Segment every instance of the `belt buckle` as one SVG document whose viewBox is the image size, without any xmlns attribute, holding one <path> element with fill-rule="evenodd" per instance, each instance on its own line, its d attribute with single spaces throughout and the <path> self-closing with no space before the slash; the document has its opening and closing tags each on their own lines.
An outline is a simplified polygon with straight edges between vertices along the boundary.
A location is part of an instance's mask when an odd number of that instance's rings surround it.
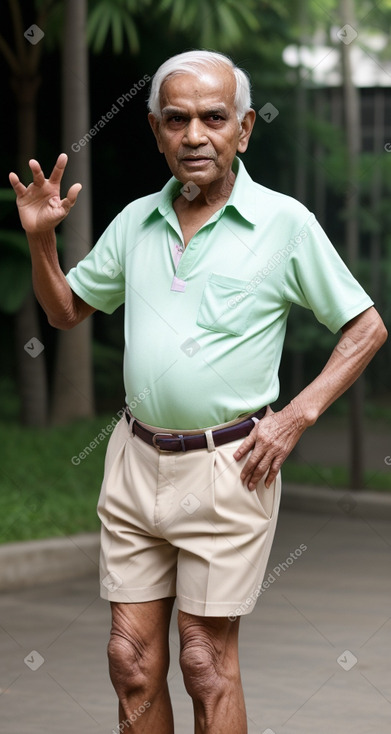
<svg viewBox="0 0 391 734">
<path fill-rule="evenodd" d="M 161 432 L 157 432 L 153 434 L 152 439 L 152 445 L 159 451 L 170 451 L 170 449 L 165 449 L 160 446 L 156 443 L 156 438 L 160 436 L 160 437 L 164 437 L 166 438 L 170 437 L 174 438 L 174 434 L 165 433 Z"/>
</svg>

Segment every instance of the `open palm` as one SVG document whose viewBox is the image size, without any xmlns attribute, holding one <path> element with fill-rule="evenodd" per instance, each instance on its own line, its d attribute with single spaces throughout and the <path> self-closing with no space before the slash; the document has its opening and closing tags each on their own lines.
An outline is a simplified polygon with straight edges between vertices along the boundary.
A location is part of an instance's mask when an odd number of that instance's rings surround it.
<svg viewBox="0 0 391 734">
<path fill-rule="evenodd" d="M 28 162 L 33 175 L 33 181 L 26 188 L 14 172 L 10 173 L 9 179 L 17 197 L 16 201 L 22 226 L 27 232 L 36 234 L 53 229 L 65 218 L 74 204 L 82 187 L 79 183 L 72 185 L 64 199 L 60 198 L 60 185 L 67 162 L 67 155 L 63 153 L 59 155 L 50 177 L 46 179 L 39 163 L 33 159 Z"/>
</svg>

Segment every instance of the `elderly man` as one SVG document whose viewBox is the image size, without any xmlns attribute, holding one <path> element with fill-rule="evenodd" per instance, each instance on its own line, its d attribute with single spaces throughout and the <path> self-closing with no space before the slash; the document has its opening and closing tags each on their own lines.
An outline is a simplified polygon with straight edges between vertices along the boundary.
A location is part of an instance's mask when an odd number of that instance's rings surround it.
<svg viewBox="0 0 391 734">
<path fill-rule="evenodd" d="M 239 616 L 252 611 L 264 575 L 276 525 L 280 494 L 280 467 L 307 427 L 354 382 L 386 338 L 386 330 L 370 299 L 348 271 L 312 214 L 299 202 L 254 183 L 235 154 L 246 152 L 256 115 L 251 108 L 248 77 L 221 54 L 195 50 L 171 58 L 159 68 L 152 83 L 149 120 L 160 152 L 164 154 L 173 176 L 160 192 L 132 202 L 115 218 L 91 252 L 65 277 L 58 264 L 54 229 L 74 204 L 81 186 L 75 183 L 61 201 L 59 191 L 67 155 L 60 155 L 49 179 L 45 178 L 38 161 L 29 161 L 34 180 L 26 189 L 14 173 L 9 174 L 31 250 L 35 292 L 53 326 L 69 330 L 97 309 L 110 313 L 125 302 L 125 345 L 124 374 L 127 404 L 132 404 L 118 423 L 109 442 L 98 511 L 102 522 L 101 594 L 112 603 L 112 628 L 108 650 L 111 678 L 119 699 L 119 729 L 132 725 L 137 732 L 169 734 L 175 731 L 166 676 L 169 663 L 168 629 L 175 597 L 181 643 L 180 659 L 186 688 L 193 701 L 196 734 L 243 734 L 248 730 L 238 660 Z M 313 310 L 317 319 L 341 337 L 320 375 L 283 409 L 274 413 L 268 405 L 278 398 L 278 371 L 288 313 L 292 302 Z"/>
</svg>

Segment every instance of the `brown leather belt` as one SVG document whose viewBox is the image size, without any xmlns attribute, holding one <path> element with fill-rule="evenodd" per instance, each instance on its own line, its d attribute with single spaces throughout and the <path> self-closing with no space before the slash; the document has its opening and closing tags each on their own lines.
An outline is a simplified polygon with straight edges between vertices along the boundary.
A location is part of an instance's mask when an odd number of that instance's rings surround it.
<svg viewBox="0 0 391 734">
<path fill-rule="evenodd" d="M 195 450 L 207 448 L 207 441 L 205 433 L 189 435 L 164 433 L 154 433 L 146 429 L 134 419 L 132 429 L 134 434 L 150 445 L 161 451 L 170 451 L 174 452 Z M 251 417 L 241 422 L 234 425 L 212 431 L 213 440 L 216 447 L 232 441 L 246 437 L 254 427 L 253 417 L 259 420 L 263 418 L 266 412 L 266 407 L 263 407 Z M 125 408 L 125 416 L 129 425 L 132 420 Z"/>
</svg>

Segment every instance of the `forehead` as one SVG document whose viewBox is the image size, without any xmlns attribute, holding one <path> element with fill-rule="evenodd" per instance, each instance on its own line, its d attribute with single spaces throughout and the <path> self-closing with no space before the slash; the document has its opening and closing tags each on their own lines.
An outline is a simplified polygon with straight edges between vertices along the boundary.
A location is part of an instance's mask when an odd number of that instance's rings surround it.
<svg viewBox="0 0 391 734">
<path fill-rule="evenodd" d="M 235 107 L 236 82 L 234 74 L 228 69 L 221 68 L 211 71 L 201 71 L 199 75 L 184 73 L 174 74 L 164 81 L 160 90 L 160 104 L 161 110 L 168 106 L 184 108 L 211 108 L 224 105 L 228 110 Z"/>
</svg>

